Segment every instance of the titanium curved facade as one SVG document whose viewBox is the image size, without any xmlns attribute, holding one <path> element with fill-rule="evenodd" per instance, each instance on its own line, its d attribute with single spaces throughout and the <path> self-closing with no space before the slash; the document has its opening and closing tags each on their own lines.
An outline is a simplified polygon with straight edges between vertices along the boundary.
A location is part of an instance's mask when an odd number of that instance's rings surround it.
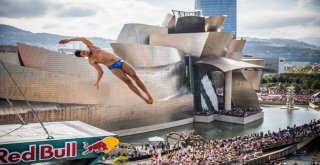
<svg viewBox="0 0 320 165">
<path fill-rule="evenodd" d="M 209 33 L 181 33 L 179 34 L 154 34 L 150 35 L 150 45 L 156 45 L 169 47 L 173 47 L 183 51 L 187 54 L 199 58 L 201 55 L 205 44 L 207 40 L 208 36 Z"/>
<path fill-rule="evenodd" d="M 103 87 L 98 91 L 95 89 L 91 82 L 84 82 L 79 79 L 75 77 L 61 74 L 44 71 L 32 68 L 15 65 L 7 63 L 4 63 L 6 67 L 26 97 L 30 101 L 46 102 L 63 103 L 91 104 L 104 104 L 106 101 L 106 96 L 105 94 L 108 90 L 109 86 L 103 82 L 101 84 Z M 1 79 L 0 88 L 0 98 L 4 98 L 9 97 L 9 99 L 18 100 L 24 100 L 21 94 L 5 70 L 3 65 L 0 64 L 0 81 Z"/>
<path fill-rule="evenodd" d="M 173 50 L 174 54 L 161 54 L 175 57 L 174 61 L 151 67 L 146 67 L 136 68 L 137 73 L 155 99 L 154 104 L 150 105 L 146 104 L 138 97 L 120 80 L 113 75 L 110 71 L 106 69 L 100 85 L 100 89 L 96 90 L 91 80 L 87 81 L 78 77 L 76 72 L 82 72 L 79 70 L 71 70 L 75 73 L 71 74 L 69 70 L 57 70 L 44 68 L 44 63 L 39 65 L 41 58 L 37 59 L 38 63 L 33 68 L 10 64 L 6 63 L 5 65 L 29 101 L 33 101 L 40 118 L 44 121 L 80 120 L 103 129 L 113 131 L 134 128 L 186 119 L 192 117 L 193 101 L 192 97 L 185 83 L 185 60 L 181 51 L 167 47 L 162 50 Z M 14 85 L 4 67 L 0 67 L 0 97 L 4 98 L 8 97 L 13 100 L 23 100 L 21 95 Z M 3 104 L 1 107 L 0 123 L 5 124 L 20 122 L 15 114 L 11 113 L 10 107 Z M 29 108 L 24 106 L 18 107 L 18 111 L 22 114 L 26 122 L 34 122 Z M 47 61 L 46 54 L 36 54 L 37 50 L 42 48 L 30 46 L 30 56 L 42 57 L 50 67 L 50 60 Z M 71 65 L 77 57 L 70 56 L 71 60 L 63 60 L 58 63 L 52 61 L 60 67 Z M 74 65 L 78 64 L 80 68 L 85 69 L 89 64 L 81 65 L 74 62 Z M 63 54 L 56 53 L 50 55 L 58 57 Z M 158 56 L 157 51 L 152 54 Z M 141 47 L 146 45 L 135 44 Z M 93 78 L 97 74 L 94 73 Z M 132 46 L 133 44 L 127 44 Z"/>
<path fill-rule="evenodd" d="M 16 65 L 20 65 L 19 57 L 17 53 L 13 52 L 0 52 L 0 58 L 3 62 Z"/>
<path fill-rule="evenodd" d="M 171 34 L 169 33 L 174 33 L 175 31 L 176 22 L 176 18 L 175 16 L 171 14 L 167 14 L 164 20 L 162 21 L 161 26 L 161 27 L 165 27 L 168 28 L 168 33 Z"/>
<path fill-rule="evenodd" d="M 23 44 L 18 44 L 19 53 L 15 56 L 20 60 L 18 65 L 17 61 L 11 59 L 6 55 L 1 56 L 5 59 L 6 64 L 29 101 L 34 101 L 36 105 L 51 102 L 47 109 L 39 112 L 39 116 L 45 121 L 79 120 L 110 131 L 124 130 L 133 128 L 151 126 L 157 124 L 165 124 L 179 120 L 192 120 L 193 111 L 205 111 L 226 109 L 231 111 L 231 97 L 236 107 L 258 107 L 257 98 L 252 87 L 253 83 L 247 81 L 258 82 L 249 77 L 257 74 L 248 74 L 242 70 L 246 68 L 263 69 L 259 64 L 241 60 L 241 53 L 244 43 L 243 41 L 232 42 L 232 32 L 219 32 L 226 16 L 215 16 L 205 17 L 194 15 L 185 16 L 189 14 L 197 14 L 199 11 L 185 12 L 181 11 L 178 15 L 167 15 L 161 27 L 141 24 L 125 24 L 122 29 L 115 43 L 111 43 L 112 51 L 131 64 L 135 69 L 138 75 L 154 99 L 154 103 L 149 105 L 136 95 L 105 66 L 101 65 L 105 74 L 101 80 L 100 89 L 96 90 L 93 85 L 96 79 L 97 73 L 88 63 L 85 59 Z M 18 102 L 23 99 L 13 85 L 3 67 L 0 67 L 1 90 L 0 97 L 4 98 L 8 97 Z M 0 116 L 0 122 L 14 123 L 19 120 L 11 114 L 7 114 L 7 117 Z M 27 122 L 34 120 L 24 106 L 23 112 Z M 243 94 L 249 99 L 249 106 Z"/>
<path fill-rule="evenodd" d="M 115 53 L 128 62 L 134 67 L 136 68 L 145 67 L 149 68 L 151 67 L 155 67 L 173 64 L 182 61 L 184 57 L 184 53 L 175 48 L 159 46 L 146 45 L 140 44 L 130 44 L 116 43 L 112 43 L 110 44 Z"/>
<path fill-rule="evenodd" d="M 205 31 L 208 32 L 220 32 L 226 18 L 226 16 L 210 16 L 206 18 L 205 19 Z"/>
<path fill-rule="evenodd" d="M 22 49 L 19 45 L 19 51 L 24 50 L 20 53 L 21 59 L 31 67 L 22 67 L 22 69 L 15 65 L 11 67 L 18 80 L 22 81 L 21 83 L 27 87 L 23 90 L 27 93 L 35 93 L 27 99 L 33 101 L 88 104 L 98 104 L 121 105 L 133 104 L 138 102 L 142 103 L 141 99 L 134 94 L 126 85 L 109 71 L 106 66 L 102 66 L 105 74 L 101 80 L 100 90 L 96 90 L 93 85 L 95 81 L 97 74 L 92 67 L 88 64 L 86 60 L 78 57 L 51 52 L 51 55 L 46 54 L 47 50 L 37 47 L 24 45 Z M 185 60 L 181 51 L 171 48 L 152 47 L 158 50 L 146 49 L 155 54 L 150 54 L 150 59 L 153 55 L 158 56 L 153 58 L 160 60 L 168 58 L 162 57 L 158 54 L 170 56 L 173 61 L 168 62 L 164 61 L 161 63 L 157 62 L 158 65 L 148 67 L 147 70 L 140 68 L 136 68 L 137 73 L 155 99 L 164 99 L 170 96 L 176 95 L 177 91 L 183 87 L 184 76 L 185 72 Z M 37 88 L 32 88 L 42 76 L 52 76 L 56 75 L 57 81 L 48 78 L 49 81 Z M 69 93 L 62 93 L 66 97 L 70 97 L 70 99 L 63 99 L 59 93 L 61 93 L 59 86 L 63 89 L 72 86 L 72 91 L 65 89 Z M 18 100 L 22 100 L 20 93 L 16 93 L 10 96 L 10 90 L 4 90 L 8 92 L 10 99 Z M 2 67 L 1 72 L 3 76 L 8 75 Z M 86 91 L 87 93 L 77 95 L 77 91 Z M 42 95 L 46 88 L 51 89 L 47 92 L 47 95 Z M 137 44 L 142 50 L 143 45 Z M 4 80 L 12 81 L 8 77 Z M 0 89 L 6 89 L 2 85 Z M 60 82 L 65 84 L 63 87 Z M 171 54 L 165 54 L 169 52 L 171 51 Z M 158 83 L 163 81 L 167 83 Z M 143 57 L 141 53 L 139 57 Z M 27 72 L 23 74 L 18 74 L 24 72 Z M 5 98 L 3 94 L 1 97 Z M 74 97 L 74 95 L 78 96 L 80 97 Z M 116 93 L 115 97 L 112 96 Z M 153 65 L 156 63 L 150 63 Z M 23 75 L 29 75 L 26 77 Z M 6 83 L 0 84 L 5 85 Z"/>
<path fill-rule="evenodd" d="M 142 24 L 125 24 L 121 30 L 119 35 L 116 41 L 118 43 L 132 43 L 149 44 L 149 36 L 152 34 L 168 34 L 168 28 L 164 27 L 155 26 Z"/>
<path fill-rule="evenodd" d="M 230 42 L 227 52 L 226 57 L 234 60 L 241 61 L 243 57 L 243 55 L 242 51 L 246 42 L 247 41 L 242 39 L 238 40 L 234 39 Z"/>
<path fill-rule="evenodd" d="M 205 32 L 203 33 L 193 33 L 171 34 L 161 34 L 163 35 L 152 34 L 150 37 L 150 44 L 153 45 L 158 45 L 172 47 L 179 49 L 183 51 L 187 54 L 198 58 L 203 58 L 211 56 L 215 57 L 218 56 L 224 56 L 229 43 L 231 41 L 232 37 L 231 33 L 227 32 Z"/>
<path fill-rule="evenodd" d="M 244 76 L 248 81 L 248 82 L 252 84 L 253 89 L 257 91 L 260 89 L 260 86 L 263 74 L 263 70 L 259 69 L 249 69 L 245 70 L 242 70 L 242 72 Z M 262 59 L 242 59 L 242 61 L 253 64 L 265 67 L 265 61 Z"/>
<path fill-rule="evenodd" d="M 190 16 L 184 16 L 186 17 L 181 17 L 177 19 L 177 20 L 176 26 L 175 33 L 192 33 L 201 32 L 205 32 L 205 19 L 204 17 Z"/>
<path fill-rule="evenodd" d="M 236 71 L 232 71 L 232 79 L 233 77 L 232 85 L 232 100 L 233 102 L 235 107 L 248 108 L 260 108 L 260 106 L 256 92 L 254 91 L 252 86 L 250 82 L 244 77 L 243 73 L 239 70 L 234 70 Z"/>
<path fill-rule="evenodd" d="M 227 52 L 229 53 L 236 52 L 242 52 L 243 49 L 246 42 L 247 41 L 242 39 L 238 40 L 234 39 L 230 42 Z"/>
<path fill-rule="evenodd" d="M 242 69 L 249 68 L 255 68 L 260 69 L 264 68 L 264 67 L 257 65 L 252 64 L 244 62 L 238 61 L 233 60 L 228 58 L 221 57 L 219 58 L 214 58 L 202 59 L 196 62 L 197 65 L 205 71 L 207 68 L 207 71 L 213 70 L 212 68 L 217 68 L 222 71 L 225 72 Z M 204 65 L 206 66 L 201 66 Z M 213 69 L 215 70 L 217 69 Z"/>
<path fill-rule="evenodd" d="M 42 48 L 19 43 L 17 44 L 19 56 L 21 60 L 23 66 L 40 70 L 61 74 L 72 76 L 82 79 L 94 81 L 96 77 L 96 71 L 89 65 L 87 60 L 83 58 L 78 58 L 74 56 L 68 55 L 61 53 Z"/>
<path fill-rule="evenodd" d="M 202 50 L 201 58 L 216 57 L 224 57 L 226 53 L 226 50 L 232 38 L 232 34 L 229 32 L 209 32 L 209 35 L 204 47 L 203 52 Z"/>
</svg>

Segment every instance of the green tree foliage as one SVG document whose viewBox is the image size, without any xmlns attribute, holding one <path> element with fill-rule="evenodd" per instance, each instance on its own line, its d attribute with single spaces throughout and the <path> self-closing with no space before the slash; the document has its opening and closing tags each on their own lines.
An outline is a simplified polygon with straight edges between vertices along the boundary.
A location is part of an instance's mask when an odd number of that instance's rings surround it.
<svg viewBox="0 0 320 165">
<path fill-rule="evenodd" d="M 316 80 L 318 81 L 314 81 L 311 86 L 311 89 L 320 89 L 320 80 Z"/>
<path fill-rule="evenodd" d="M 120 156 L 116 158 L 117 159 L 113 161 L 112 164 L 113 165 L 124 165 L 128 164 L 126 163 L 128 160 L 128 158 L 124 156 Z"/>
<path fill-rule="evenodd" d="M 320 74 L 318 73 L 309 74 L 305 73 L 285 73 L 287 74 L 276 75 L 272 75 L 264 77 L 262 81 L 263 85 L 268 87 L 275 86 L 282 88 L 290 86 L 294 86 L 296 90 L 307 89 L 320 90 Z"/>
</svg>

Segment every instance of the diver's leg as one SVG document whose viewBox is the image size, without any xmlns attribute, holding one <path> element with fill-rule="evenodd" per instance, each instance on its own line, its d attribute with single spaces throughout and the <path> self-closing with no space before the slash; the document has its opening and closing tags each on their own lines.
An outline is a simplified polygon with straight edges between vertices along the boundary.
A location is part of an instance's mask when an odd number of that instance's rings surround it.
<svg viewBox="0 0 320 165">
<path fill-rule="evenodd" d="M 125 61 L 121 67 L 122 70 L 133 79 L 141 90 L 145 92 L 149 100 L 153 101 L 153 99 L 149 92 L 148 91 L 143 83 L 137 75 L 134 69 L 131 65 L 126 62 Z"/>
<path fill-rule="evenodd" d="M 115 75 L 125 83 L 126 83 L 131 90 L 145 101 L 146 103 L 151 104 L 153 103 L 149 100 L 150 99 L 145 98 L 135 86 L 132 82 L 121 69 L 115 68 L 111 70 L 114 75 Z"/>
</svg>

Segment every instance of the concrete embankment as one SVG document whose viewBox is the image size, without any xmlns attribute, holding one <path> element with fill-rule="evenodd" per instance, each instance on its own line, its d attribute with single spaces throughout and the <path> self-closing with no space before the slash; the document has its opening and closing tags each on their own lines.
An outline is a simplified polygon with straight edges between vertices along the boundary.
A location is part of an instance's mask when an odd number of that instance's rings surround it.
<svg viewBox="0 0 320 165">
<path fill-rule="evenodd" d="M 286 105 L 286 103 L 285 102 L 275 101 L 260 100 L 259 101 L 260 104 L 273 105 Z M 307 103 L 303 104 L 305 103 L 295 103 L 295 105 L 309 105 Z"/>
<path fill-rule="evenodd" d="M 262 155 L 262 156 L 255 159 L 252 159 L 245 164 L 250 165 L 264 164 L 270 159 L 274 160 L 277 159 L 282 158 L 288 155 L 293 152 L 298 150 L 305 146 L 312 141 L 318 137 L 312 137 L 310 138 L 306 138 L 301 142 L 294 144 L 278 150 L 268 153 Z"/>
</svg>

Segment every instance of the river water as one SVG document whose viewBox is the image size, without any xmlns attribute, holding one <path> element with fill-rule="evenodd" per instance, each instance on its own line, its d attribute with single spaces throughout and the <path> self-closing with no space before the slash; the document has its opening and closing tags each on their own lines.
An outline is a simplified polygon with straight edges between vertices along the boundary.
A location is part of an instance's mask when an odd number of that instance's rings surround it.
<svg viewBox="0 0 320 165">
<path fill-rule="evenodd" d="M 253 133 L 260 133 L 262 130 L 265 134 L 268 130 L 273 131 L 278 131 L 280 127 L 282 130 L 288 126 L 301 125 L 305 123 L 309 122 L 314 119 L 320 119 L 320 112 L 306 107 L 307 106 L 299 106 L 302 107 L 298 110 L 293 110 L 289 111 L 285 109 L 280 109 L 280 106 L 274 105 L 263 105 L 262 107 L 264 114 L 264 118 L 254 122 L 244 125 L 216 121 L 209 123 L 194 123 L 176 127 L 145 133 L 123 137 L 119 137 L 121 142 L 130 143 L 148 143 L 148 137 L 156 136 L 165 137 L 165 134 L 172 132 L 176 132 L 180 133 L 183 132 L 188 133 L 192 130 L 195 130 L 197 134 L 201 136 L 206 139 L 215 138 L 224 138 L 229 137 L 240 136 Z"/>
</svg>

